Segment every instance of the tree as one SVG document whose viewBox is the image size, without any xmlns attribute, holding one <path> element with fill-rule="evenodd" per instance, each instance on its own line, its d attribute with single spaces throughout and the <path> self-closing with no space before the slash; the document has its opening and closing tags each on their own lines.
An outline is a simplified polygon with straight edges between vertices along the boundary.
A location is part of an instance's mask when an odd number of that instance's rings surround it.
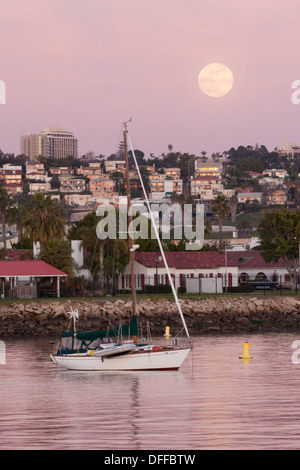
<svg viewBox="0 0 300 470">
<path fill-rule="evenodd" d="M 258 228 L 258 232 L 261 242 L 261 250 L 263 258 L 267 261 L 277 261 L 281 258 L 285 260 L 287 268 L 292 278 L 296 279 L 296 275 L 300 262 L 299 258 L 300 240 L 300 210 L 294 211 L 285 208 L 267 213 L 266 213 Z"/>
<path fill-rule="evenodd" d="M 206 162 L 208 158 L 207 158 L 206 154 L 207 156 L 207 152 L 205 151 L 203 151 L 201 152 L 202 156 L 202 161 L 205 162 Z"/>
<path fill-rule="evenodd" d="M 18 235 L 18 243 L 21 243 L 22 239 L 23 225 L 23 221 L 25 213 L 24 214 L 24 209 L 25 208 L 20 205 L 15 205 L 11 207 L 8 207 L 7 214 L 8 223 L 15 224 L 17 229 Z"/>
<path fill-rule="evenodd" d="M 65 234 L 64 231 L 64 226 L 65 222 L 61 208 L 57 200 L 52 200 L 51 196 L 47 196 L 42 193 L 38 193 L 33 196 L 27 205 L 25 215 L 23 220 L 24 234 L 27 237 L 33 242 L 39 241 L 42 246 L 48 241 L 54 238 L 63 238 Z"/>
<path fill-rule="evenodd" d="M 72 253 L 70 242 L 62 239 L 54 238 L 45 243 L 43 247 L 41 252 L 40 259 L 71 276 L 73 275 L 73 267 L 74 263 L 71 255 Z"/>
<path fill-rule="evenodd" d="M 244 219 L 239 222 L 238 221 L 237 227 L 240 232 L 243 232 L 249 236 L 253 228 L 253 226 L 250 220 L 247 218 L 248 219 Z"/>
<path fill-rule="evenodd" d="M 221 252 L 222 240 L 222 232 L 223 222 L 224 218 L 228 216 L 230 212 L 230 206 L 225 196 L 220 194 L 215 198 L 215 199 L 212 206 L 212 210 L 214 215 L 218 217 L 219 229 L 219 249 Z"/>
<path fill-rule="evenodd" d="M 230 202 L 231 216 L 231 221 L 234 225 L 236 222 L 237 209 L 238 203 L 238 199 L 236 194 L 232 196 L 229 202 Z"/>
<path fill-rule="evenodd" d="M 265 214 L 258 228 L 258 232 L 261 242 L 261 249 L 263 257 L 268 261 L 276 261 L 280 258 L 292 259 L 298 256 L 300 237 L 300 210 L 294 211 L 283 208 L 285 209 L 276 210 Z"/>
<path fill-rule="evenodd" d="M 2 182 L 1 181 L 0 188 L 0 211 L 1 215 L 2 235 L 3 245 L 5 250 L 7 249 L 6 234 L 6 216 L 8 208 L 12 205 L 12 201 L 10 196 L 4 187 Z"/>
<path fill-rule="evenodd" d="M 58 175 L 54 175 L 50 181 L 50 184 L 52 189 L 56 189 L 59 190 L 61 185 Z"/>
<path fill-rule="evenodd" d="M 116 240 L 100 240 L 97 236 L 96 229 L 100 219 L 96 214 L 96 212 L 91 212 L 73 225 L 69 231 L 68 236 L 68 240 L 82 240 L 83 246 L 87 253 L 85 257 L 85 261 L 94 279 L 96 279 L 99 275 L 101 282 L 104 282 L 105 274 L 108 270 L 113 277 L 124 271 L 129 261 L 129 245 L 127 240 L 117 238 Z"/>
</svg>

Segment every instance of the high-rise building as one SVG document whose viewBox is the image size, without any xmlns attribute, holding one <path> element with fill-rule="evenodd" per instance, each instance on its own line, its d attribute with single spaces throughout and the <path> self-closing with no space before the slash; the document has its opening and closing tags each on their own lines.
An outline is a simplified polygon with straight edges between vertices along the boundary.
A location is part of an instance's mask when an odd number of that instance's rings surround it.
<svg viewBox="0 0 300 470">
<path fill-rule="evenodd" d="M 78 143 L 77 139 L 72 133 L 61 128 L 46 128 L 45 130 L 35 135 L 27 135 L 21 137 L 21 153 L 30 159 L 36 158 L 37 156 L 41 155 L 48 158 L 53 158 L 60 159 L 68 157 L 78 158 Z"/>
<path fill-rule="evenodd" d="M 31 134 L 29 135 L 21 136 L 20 143 L 20 152 L 23 156 L 24 155 L 30 159 L 30 160 L 35 158 L 40 155 L 39 148 L 39 135 Z"/>
</svg>

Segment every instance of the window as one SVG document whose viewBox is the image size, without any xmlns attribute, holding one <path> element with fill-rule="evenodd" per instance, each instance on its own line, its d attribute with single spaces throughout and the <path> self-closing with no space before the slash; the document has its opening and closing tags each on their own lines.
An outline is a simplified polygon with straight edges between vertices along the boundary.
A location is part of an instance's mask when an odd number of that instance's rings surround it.
<svg viewBox="0 0 300 470">
<path fill-rule="evenodd" d="M 249 279 L 250 279 L 248 274 L 246 273 L 242 273 L 240 276 L 240 283 L 245 283 L 249 281 Z"/>
</svg>

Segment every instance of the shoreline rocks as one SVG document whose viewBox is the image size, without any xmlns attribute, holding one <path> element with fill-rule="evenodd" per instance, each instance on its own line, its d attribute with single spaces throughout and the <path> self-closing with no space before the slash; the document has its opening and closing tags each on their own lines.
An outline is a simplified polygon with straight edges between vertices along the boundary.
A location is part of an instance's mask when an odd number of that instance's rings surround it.
<svg viewBox="0 0 300 470">
<path fill-rule="evenodd" d="M 300 328 L 300 300 L 294 297 L 259 298 L 254 296 L 245 298 L 211 298 L 195 300 L 180 300 L 182 310 L 186 323 L 191 335 L 206 333 L 253 332 L 285 331 L 289 329 Z M 106 329 L 109 323 L 116 325 L 129 319 L 132 305 L 131 301 L 118 299 L 111 302 L 105 299 L 91 299 L 87 300 L 73 299 L 75 300 L 17 302 L 9 304 L 0 304 L 0 339 L 10 336 L 23 337 L 46 336 L 59 337 L 63 331 L 73 328 L 69 318 L 70 307 L 78 309 L 80 315 L 78 329 Z M 170 326 L 172 335 L 177 334 L 183 327 L 175 302 L 167 299 L 154 299 L 144 298 L 137 301 L 137 312 L 139 316 L 139 324 L 144 335 L 149 327 L 153 335 L 164 333 L 165 326 Z"/>
</svg>

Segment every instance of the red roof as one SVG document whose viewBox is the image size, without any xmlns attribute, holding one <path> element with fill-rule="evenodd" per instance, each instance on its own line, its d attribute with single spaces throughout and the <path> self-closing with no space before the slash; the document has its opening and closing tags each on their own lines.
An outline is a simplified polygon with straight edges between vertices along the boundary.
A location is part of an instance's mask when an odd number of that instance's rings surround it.
<svg viewBox="0 0 300 470">
<path fill-rule="evenodd" d="M 22 261 L 0 261 L 0 277 L 17 277 L 21 276 L 36 277 L 60 277 L 67 276 L 67 274 L 54 267 L 43 261 L 37 260 L 26 260 Z"/>
<path fill-rule="evenodd" d="M 250 251 L 232 251 L 227 253 L 228 262 L 232 264 L 237 265 L 241 268 L 286 268 L 286 262 L 282 259 L 280 259 L 276 262 L 266 262 L 261 254 L 259 250 L 252 250 Z"/>
<path fill-rule="evenodd" d="M 209 251 L 188 251 L 184 252 L 166 252 L 165 255 L 169 267 L 173 267 L 177 269 L 194 269 L 203 268 L 201 269 L 217 268 L 225 265 L 225 258 L 223 254 L 215 251 L 207 252 Z M 160 253 L 152 252 L 135 252 L 135 260 L 141 264 L 149 268 L 153 268 L 156 267 L 156 258 L 157 260 L 157 267 L 164 267 L 164 262 L 158 260 Z M 228 263 L 228 266 L 237 266 L 237 263 Z"/>
</svg>

